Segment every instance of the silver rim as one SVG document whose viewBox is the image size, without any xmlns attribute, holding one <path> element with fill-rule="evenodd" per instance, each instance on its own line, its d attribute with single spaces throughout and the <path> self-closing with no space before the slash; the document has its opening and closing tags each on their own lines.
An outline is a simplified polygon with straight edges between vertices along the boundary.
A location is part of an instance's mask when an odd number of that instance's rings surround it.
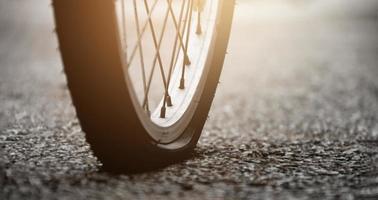
<svg viewBox="0 0 378 200">
<path fill-rule="evenodd" d="M 218 16 L 219 0 L 118 0 L 116 4 L 118 24 L 123 55 L 125 79 L 132 95 L 134 106 L 143 125 L 155 141 L 162 144 L 168 144 L 180 137 L 191 120 L 204 87 L 205 78 L 208 74 L 208 56 L 211 52 L 216 21 Z"/>
</svg>

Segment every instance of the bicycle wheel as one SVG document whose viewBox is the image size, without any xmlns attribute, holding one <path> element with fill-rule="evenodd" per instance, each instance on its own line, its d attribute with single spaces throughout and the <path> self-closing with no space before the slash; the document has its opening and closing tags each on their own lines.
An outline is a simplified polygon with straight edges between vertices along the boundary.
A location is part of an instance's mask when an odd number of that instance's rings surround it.
<svg viewBox="0 0 378 200">
<path fill-rule="evenodd" d="M 169 164 L 185 157 L 194 149 L 199 138 L 208 114 L 215 92 L 225 56 L 233 14 L 234 0 L 120 0 L 116 1 L 96 0 L 53 0 L 57 34 L 68 85 L 80 124 L 94 153 L 102 163 L 105 170 L 115 172 L 133 172 L 151 169 Z"/>
</svg>

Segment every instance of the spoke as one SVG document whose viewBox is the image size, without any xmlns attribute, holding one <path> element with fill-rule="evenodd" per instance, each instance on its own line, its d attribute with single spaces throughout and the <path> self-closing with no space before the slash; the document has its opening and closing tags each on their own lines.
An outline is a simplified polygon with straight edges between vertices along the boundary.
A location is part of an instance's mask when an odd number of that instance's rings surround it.
<svg viewBox="0 0 378 200">
<path fill-rule="evenodd" d="M 166 0 L 168 4 L 169 8 L 169 11 L 172 17 L 176 30 L 176 32 L 177 32 L 180 43 L 181 49 L 182 47 L 183 52 L 187 52 L 187 50 L 185 46 L 184 47 L 184 43 L 182 37 L 180 33 L 180 28 L 179 30 L 178 24 L 176 18 L 172 9 L 172 7 L 170 1 L 172 0 Z M 187 54 L 185 54 L 185 59 L 186 65 L 190 65 L 190 61 L 189 58 Z"/>
<path fill-rule="evenodd" d="M 188 25 L 186 37 L 186 42 L 185 46 L 188 47 L 185 49 L 188 49 L 190 35 L 191 29 L 191 24 L 193 13 L 193 0 L 191 0 L 190 11 L 190 13 Z M 180 84 L 179 88 L 181 89 L 185 89 L 185 70 L 186 64 L 185 66 L 185 61 L 183 61 L 182 70 L 181 78 L 180 83 Z M 183 53 L 187 54 L 187 52 L 185 52 Z"/>
<path fill-rule="evenodd" d="M 160 49 L 164 35 L 168 19 L 169 10 L 167 10 L 166 15 L 164 19 L 163 29 L 159 39 L 159 44 L 157 41 L 155 30 L 151 19 L 149 19 L 149 22 L 152 35 L 156 52 L 152 68 L 152 71 L 150 75 L 149 80 L 148 86 L 145 95 L 145 99 L 143 103 L 143 107 L 147 102 L 147 98 L 149 91 L 151 82 L 153 77 L 153 73 L 156 65 L 156 59 L 158 62 L 165 90 L 164 99 L 163 105 L 161 109 L 161 118 L 165 118 L 165 110 L 166 110 L 165 106 L 167 102 L 167 98 L 169 95 L 167 89 L 167 83 L 163 66 L 160 54 Z M 147 13 L 150 14 L 150 12 L 147 1 L 145 0 L 144 1 L 145 8 Z M 169 1 L 170 5 L 172 0 L 169 0 L 170 2 Z"/>
<path fill-rule="evenodd" d="M 171 55 L 170 67 L 169 69 L 167 85 L 167 89 L 168 89 L 170 85 L 173 68 L 175 65 L 175 60 L 177 48 L 178 37 L 180 37 L 181 33 L 182 20 L 184 15 L 185 1 L 183 1 L 180 12 L 178 28 L 179 31 L 176 34 L 176 36 L 174 44 L 173 51 Z M 186 17 L 185 21 L 187 18 L 189 10 L 190 5 L 190 1 L 188 0 L 188 8 L 185 15 Z M 184 30 L 185 28 L 186 22 L 184 25 Z"/>
<path fill-rule="evenodd" d="M 167 93 L 168 92 L 171 79 L 171 77 L 173 69 L 174 59 L 176 53 L 177 47 L 177 42 L 179 37 L 180 39 L 180 43 L 183 50 L 185 49 L 183 45 L 182 39 L 180 31 L 182 23 L 183 13 L 185 5 L 185 1 L 183 1 L 182 4 L 179 17 L 179 22 L 178 26 L 175 17 L 173 13 L 170 5 L 169 4 L 171 12 L 176 28 L 176 36 L 175 40 L 172 54 L 169 68 L 168 77 L 166 88 Z M 167 105 L 169 106 L 173 106 L 172 100 L 170 95 L 168 94 L 166 98 L 167 98 Z M 186 64 L 190 64 L 189 58 L 187 54 L 185 54 L 184 59 Z"/>
<path fill-rule="evenodd" d="M 157 60 L 160 68 L 161 74 L 163 81 L 164 86 L 166 86 L 166 80 L 163 65 L 162 60 L 160 54 L 160 46 L 161 44 L 159 40 L 159 45 L 158 42 L 154 26 L 152 22 L 152 21 L 151 17 L 149 20 L 149 24 L 151 31 L 152 36 L 154 45 L 156 52 Z M 147 0 L 144 0 L 144 3 L 147 14 L 150 15 L 150 11 Z M 163 30 L 165 30 L 167 19 L 167 17 L 165 17 L 163 28 Z M 163 31 L 160 38 L 161 41 L 162 40 L 164 33 Z"/>
<path fill-rule="evenodd" d="M 147 90 L 146 74 L 145 67 L 143 51 L 143 48 L 140 40 L 137 45 L 138 45 L 140 61 L 141 66 L 142 70 L 143 88 L 145 93 Z M 139 17 L 136 0 L 133 0 L 134 14 L 136 25 L 136 30 L 138 35 L 140 35 L 140 28 Z M 142 107 L 147 111 L 148 115 L 150 112 L 149 108 L 148 95 L 147 98 L 146 96 L 147 100 L 146 106 Z"/>
<path fill-rule="evenodd" d="M 160 47 L 164 35 L 167 22 L 168 18 L 169 10 L 167 10 L 166 15 L 164 21 L 163 28 L 160 39 L 159 40 L 159 44 L 157 43 L 156 34 L 151 18 L 149 21 L 151 31 L 155 48 L 156 49 L 156 53 L 155 57 L 157 57 L 158 62 L 163 82 L 165 92 L 164 97 L 163 104 L 161 108 L 160 116 L 161 118 L 165 118 L 166 110 L 166 106 L 167 98 L 169 95 L 167 90 L 166 89 L 167 84 L 164 70 L 161 57 L 160 54 Z M 148 14 L 150 14 L 149 8 L 148 5 L 147 0 L 144 0 L 145 7 Z M 170 5 L 172 0 L 169 0 L 169 5 Z M 154 66 L 155 64 L 155 60 L 153 64 Z"/>
<path fill-rule="evenodd" d="M 186 8 L 185 15 L 184 24 L 181 31 L 181 35 L 184 35 L 185 33 L 186 28 L 187 28 L 190 9 L 190 2 L 192 1 L 188 0 L 188 4 Z M 180 54 L 180 51 L 176 51 L 178 52 L 176 53 L 174 62 L 173 66 L 176 66 L 177 64 L 178 59 Z"/>
<path fill-rule="evenodd" d="M 152 76 L 154 72 L 156 65 L 156 58 L 158 57 L 155 57 L 154 62 L 154 64 L 151 70 L 150 75 L 148 80 L 147 89 L 147 93 L 145 95 L 143 102 L 143 106 L 145 106 L 147 102 L 146 95 L 148 95 L 149 91 L 150 90 L 153 76 Z M 188 0 L 188 8 L 185 10 L 187 10 L 185 15 L 186 15 L 185 21 L 187 21 L 188 16 L 189 14 L 190 0 Z M 168 89 L 168 83 L 166 86 L 166 92 Z M 187 23 L 185 23 L 183 31 L 184 31 L 186 24 Z M 177 38 L 176 40 L 176 48 L 177 46 Z M 175 66 L 175 65 L 176 64 L 172 65 Z M 170 98 L 166 99 L 169 100 L 169 99 Z M 177 59 L 176 60 L 177 62 Z M 169 98 L 169 95 L 168 96 Z"/>
<path fill-rule="evenodd" d="M 149 24 L 149 20 L 151 20 L 152 14 L 155 9 L 157 4 L 159 0 L 155 0 L 153 5 L 152 6 L 150 10 L 150 14 L 148 14 L 147 19 L 148 20 L 144 23 L 140 32 L 140 35 L 138 35 L 137 42 L 138 43 L 140 43 L 144 34 L 145 33 L 147 28 Z M 138 45 L 136 45 L 133 49 L 128 62 L 128 66 L 131 66 L 131 64 L 135 56 L 138 49 Z"/>
</svg>

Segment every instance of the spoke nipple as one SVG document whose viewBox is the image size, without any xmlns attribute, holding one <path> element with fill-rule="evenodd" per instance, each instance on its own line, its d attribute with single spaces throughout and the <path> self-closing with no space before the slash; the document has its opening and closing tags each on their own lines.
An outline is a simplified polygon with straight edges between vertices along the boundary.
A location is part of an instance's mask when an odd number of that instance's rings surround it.
<svg viewBox="0 0 378 200">
<path fill-rule="evenodd" d="M 168 94 L 166 98 L 167 104 L 168 107 L 172 107 L 173 106 L 171 96 L 169 95 Z"/>
<path fill-rule="evenodd" d="M 144 104 L 146 105 L 143 105 L 143 107 L 146 113 L 150 118 L 151 116 L 151 111 L 150 111 L 148 103 Z"/>
<path fill-rule="evenodd" d="M 180 83 L 179 89 L 185 89 L 185 79 L 183 78 L 181 78 Z"/>
<path fill-rule="evenodd" d="M 186 66 L 191 65 L 191 62 L 188 56 L 189 55 L 186 55 L 184 61 Z"/>
<path fill-rule="evenodd" d="M 161 109 L 160 116 L 160 118 L 165 118 L 166 116 L 166 108 L 164 104 Z"/>
</svg>

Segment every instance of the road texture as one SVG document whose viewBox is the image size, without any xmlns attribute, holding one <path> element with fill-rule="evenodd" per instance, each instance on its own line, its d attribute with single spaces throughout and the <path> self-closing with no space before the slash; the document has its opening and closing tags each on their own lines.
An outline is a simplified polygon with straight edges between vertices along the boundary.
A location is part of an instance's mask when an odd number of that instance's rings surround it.
<svg viewBox="0 0 378 200">
<path fill-rule="evenodd" d="M 47 0 L 35 1 L 11 1 L 1 0 L 0 5 L 0 199 L 213 199 L 378 199 L 378 1 L 365 0 L 361 1 L 322 0 L 306 1 L 239 1 L 229 50 L 219 90 L 202 138 L 192 158 L 164 169 L 137 175 L 113 175 L 98 171 L 100 164 L 92 154 L 78 123 L 66 88 L 55 37 L 53 33 L 53 18 Z"/>
</svg>

